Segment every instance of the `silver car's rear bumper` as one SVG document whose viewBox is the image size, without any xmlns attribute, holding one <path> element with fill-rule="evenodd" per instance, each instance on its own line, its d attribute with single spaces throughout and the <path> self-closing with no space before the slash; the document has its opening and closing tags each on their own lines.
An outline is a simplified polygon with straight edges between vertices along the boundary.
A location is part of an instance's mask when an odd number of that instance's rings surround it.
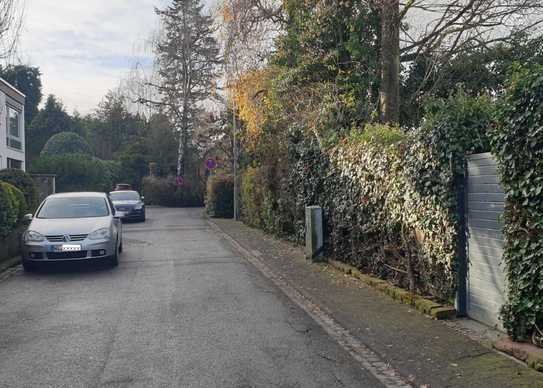
<svg viewBox="0 0 543 388">
<path fill-rule="evenodd" d="M 105 258 L 115 254 L 117 248 L 115 240 L 98 240 L 94 241 L 87 240 L 72 244 L 81 245 L 81 250 L 72 252 L 60 252 L 55 249 L 63 244 L 61 243 L 54 243 L 47 241 L 40 243 L 23 243 L 22 254 L 25 261 L 40 262 L 67 261 L 78 261 Z"/>
</svg>

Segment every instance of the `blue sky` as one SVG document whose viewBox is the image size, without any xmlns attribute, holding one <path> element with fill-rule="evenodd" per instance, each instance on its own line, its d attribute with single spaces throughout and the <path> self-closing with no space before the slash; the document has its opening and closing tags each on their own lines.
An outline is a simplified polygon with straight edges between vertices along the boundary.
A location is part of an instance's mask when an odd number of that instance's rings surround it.
<svg viewBox="0 0 543 388">
<path fill-rule="evenodd" d="M 60 97 L 70 112 L 76 110 L 84 114 L 91 112 L 108 90 L 116 87 L 122 77 L 128 73 L 133 63 L 152 64 L 152 57 L 146 42 L 158 28 L 158 20 L 154 12 L 154 6 L 164 6 L 169 0 L 26 0 L 26 16 L 20 46 L 19 55 L 23 63 L 28 63 L 41 69 L 45 95 L 51 93 Z"/>
</svg>

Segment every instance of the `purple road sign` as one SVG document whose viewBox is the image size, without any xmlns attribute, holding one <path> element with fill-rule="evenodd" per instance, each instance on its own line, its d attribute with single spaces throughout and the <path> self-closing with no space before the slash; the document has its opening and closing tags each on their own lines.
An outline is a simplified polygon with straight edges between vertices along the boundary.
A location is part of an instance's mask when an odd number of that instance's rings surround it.
<svg viewBox="0 0 543 388">
<path fill-rule="evenodd" d="M 217 167 L 217 163 L 215 159 L 211 159 L 211 158 L 206 161 L 206 167 L 210 170 L 212 170 L 216 168 Z"/>
</svg>

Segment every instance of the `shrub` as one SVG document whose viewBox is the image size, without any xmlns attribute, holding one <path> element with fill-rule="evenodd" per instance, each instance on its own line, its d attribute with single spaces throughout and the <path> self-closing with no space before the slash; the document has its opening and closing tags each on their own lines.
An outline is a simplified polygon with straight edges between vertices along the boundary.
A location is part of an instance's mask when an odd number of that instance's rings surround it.
<svg viewBox="0 0 543 388">
<path fill-rule="evenodd" d="M 370 124 L 365 126 L 362 131 L 357 129 L 352 131 L 349 137 L 351 141 L 359 141 L 378 146 L 380 145 L 385 146 L 394 145 L 406 139 L 406 135 L 398 128 L 380 124 Z"/>
<path fill-rule="evenodd" d="M 51 137 L 46 143 L 43 148 L 40 155 L 43 156 L 56 156 L 68 154 L 79 154 L 92 155 L 91 146 L 80 136 L 73 132 L 61 132 Z"/>
<path fill-rule="evenodd" d="M 33 173 L 56 174 L 56 187 L 58 192 L 89 191 L 93 191 L 106 192 L 111 190 L 115 182 L 113 163 L 101 160 L 87 155 L 79 154 L 65 154 L 67 155 L 47 156 L 42 156 L 33 163 L 32 168 Z"/>
<path fill-rule="evenodd" d="M 171 176 L 169 177 L 147 177 L 143 179 L 143 192 L 145 196 L 146 203 L 152 205 L 156 205 L 174 207 L 195 207 L 203 205 L 203 193 L 198 182 L 194 179 L 186 179 L 182 187 L 178 187 L 175 182 L 175 177 Z"/>
<path fill-rule="evenodd" d="M 5 237 L 11 233 L 15 229 L 27 210 L 26 208 L 26 204 L 23 193 L 14 186 L 6 182 L 0 182 L 0 237 Z"/>
<path fill-rule="evenodd" d="M 260 228 L 264 228 L 266 224 L 264 217 L 265 189 L 265 185 L 261 168 L 248 167 L 243 173 L 242 178 L 242 186 L 241 190 L 242 202 L 242 218 L 248 225 Z"/>
<path fill-rule="evenodd" d="M 334 141 L 323 142 L 316 136 L 308 136 L 306 129 L 293 126 L 288 131 L 273 135 L 277 139 L 266 139 L 266 144 L 287 144 L 287 154 L 274 154 L 272 159 L 268 148 L 257 149 L 253 154 L 259 167 L 247 167 L 243 174 L 242 191 L 244 221 L 251 225 L 282 236 L 290 236 L 299 243 L 303 243 L 305 234 L 305 205 L 317 205 L 323 207 L 325 220 L 325 246 L 327 254 L 352 264 L 364 271 L 390 280 L 403 287 L 448 301 L 453 298 L 456 287 L 456 256 L 457 226 L 455 174 L 463 173 L 466 153 L 488 150 L 487 128 L 491 128 L 494 118 L 494 105 L 488 97 L 469 98 L 461 91 L 445 100 L 436 100 L 429 103 L 425 122 L 422 128 L 404 133 L 398 128 L 381 125 L 367 125 L 361 130 L 352 130 L 349 134 L 336 136 Z"/>
<path fill-rule="evenodd" d="M 29 174 L 21 170 L 15 169 L 6 169 L 4 170 L 0 170 L 0 181 L 8 182 L 22 191 L 29 211 L 33 211 L 38 205 L 38 192 L 33 180 Z"/>
<path fill-rule="evenodd" d="M 234 194 L 234 181 L 232 175 L 218 175 L 209 177 L 207 185 L 206 211 L 210 216 L 218 218 L 233 218 Z"/>
<path fill-rule="evenodd" d="M 517 68 L 507 90 L 499 115 L 499 124 L 491 134 L 493 150 L 499 161 L 501 179 L 504 185 L 506 197 L 506 207 L 504 215 L 504 228 L 505 244 L 504 259 L 508 281 L 508 300 L 502 311 L 504 326 L 515 340 L 526 340 L 537 326 L 543 330 L 543 136 L 541 112 L 543 108 L 543 66 L 539 65 L 533 67 Z"/>
<path fill-rule="evenodd" d="M 24 215 L 27 214 L 28 208 L 23 192 L 16 187 L 8 183 L 4 183 L 5 188 L 11 195 L 13 200 L 13 204 L 15 208 L 18 212 L 17 217 L 17 222 L 23 219 Z"/>
</svg>

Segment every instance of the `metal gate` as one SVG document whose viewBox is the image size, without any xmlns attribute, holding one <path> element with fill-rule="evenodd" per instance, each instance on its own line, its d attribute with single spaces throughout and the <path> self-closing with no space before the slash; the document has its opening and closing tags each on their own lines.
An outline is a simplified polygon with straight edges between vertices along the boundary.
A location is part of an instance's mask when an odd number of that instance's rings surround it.
<svg viewBox="0 0 543 388">
<path fill-rule="evenodd" d="M 467 161 L 468 168 L 467 181 L 467 240 L 468 248 L 467 299 L 467 314 L 472 318 L 488 325 L 503 329 L 502 325 L 499 319 L 499 312 L 505 301 L 505 273 L 502 262 L 503 250 L 503 228 L 501 218 L 504 208 L 504 193 L 497 174 L 497 163 L 490 153 L 485 153 L 468 156 Z"/>
</svg>

